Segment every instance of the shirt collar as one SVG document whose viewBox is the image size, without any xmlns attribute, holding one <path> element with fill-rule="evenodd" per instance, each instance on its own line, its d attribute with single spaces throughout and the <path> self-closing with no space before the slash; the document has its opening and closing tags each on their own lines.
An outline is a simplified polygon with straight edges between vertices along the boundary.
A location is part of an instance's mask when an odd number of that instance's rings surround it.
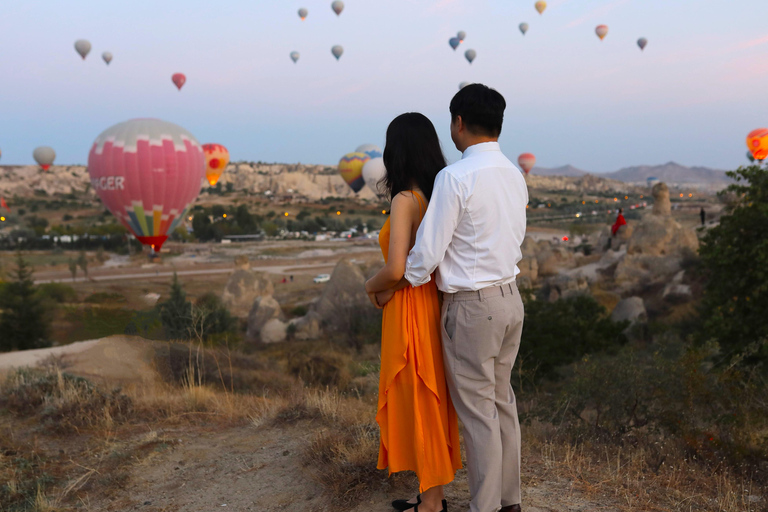
<svg viewBox="0 0 768 512">
<path fill-rule="evenodd" d="M 473 145 L 465 149 L 461 159 L 464 159 L 481 152 L 500 151 L 500 146 L 498 142 L 486 142 Z"/>
</svg>

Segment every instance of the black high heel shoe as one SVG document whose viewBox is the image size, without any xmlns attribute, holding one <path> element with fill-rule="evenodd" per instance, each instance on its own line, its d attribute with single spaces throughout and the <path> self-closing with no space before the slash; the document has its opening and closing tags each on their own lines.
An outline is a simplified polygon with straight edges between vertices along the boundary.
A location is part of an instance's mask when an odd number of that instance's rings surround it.
<svg viewBox="0 0 768 512">
<path fill-rule="evenodd" d="M 417 501 L 415 504 L 403 499 L 397 500 L 392 501 L 392 507 L 399 511 L 404 511 L 409 509 L 414 508 L 414 512 L 418 512 L 418 505 L 422 504 L 420 494 L 416 496 Z M 442 512 L 447 512 L 447 501 L 443 498 L 442 503 L 443 507 Z"/>
</svg>

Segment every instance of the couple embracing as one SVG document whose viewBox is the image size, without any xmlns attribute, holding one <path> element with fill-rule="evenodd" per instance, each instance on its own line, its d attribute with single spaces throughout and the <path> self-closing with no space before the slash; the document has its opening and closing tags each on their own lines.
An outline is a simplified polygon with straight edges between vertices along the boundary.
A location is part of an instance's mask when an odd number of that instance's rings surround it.
<svg viewBox="0 0 768 512">
<path fill-rule="evenodd" d="M 403 114 L 392 121 L 387 130 L 384 160 L 387 172 L 384 182 L 391 198 L 391 215 L 380 232 L 379 241 L 386 265 L 365 284 L 372 303 L 383 310 L 381 368 L 377 419 L 381 434 L 378 467 L 393 472 L 414 470 L 419 480 L 419 493 L 415 498 L 393 501 L 394 509 L 421 512 L 448 511 L 443 489 L 461 466 L 458 419 L 463 422 L 472 512 L 518 512 L 521 504 L 520 463 L 520 433 L 515 396 L 510 383 L 512 369 L 519 347 L 523 323 L 523 306 L 515 281 L 526 225 L 527 186 L 521 173 L 502 153 L 498 143 L 506 103 L 500 93 L 479 83 L 462 88 L 451 101 L 451 137 L 463 159 L 447 167 L 435 128 L 425 116 L 417 113 Z"/>
</svg>

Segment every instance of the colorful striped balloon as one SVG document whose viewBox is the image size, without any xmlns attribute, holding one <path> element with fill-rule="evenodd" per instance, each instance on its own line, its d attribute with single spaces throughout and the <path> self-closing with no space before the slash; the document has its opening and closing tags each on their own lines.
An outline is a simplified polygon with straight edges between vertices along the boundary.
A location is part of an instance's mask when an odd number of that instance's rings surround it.
<svg viewBox="0 0 768 512">
<path fill-rule="evenodd" d="M 199 194 L 206 169 L 206 160 L 202 147 L 188 131 L 174 124 L 156 119 L 136 119 L 114 125 L 99 135 L 92 146 L 88 160 L 88 169 L 92 185 L 104 204 L 122 224 L 132 232 L 142 244 L 151 246 L 155 251 L 159 251 L 163 244 L 184 218 L 188 209 Z"/>
<path fill-rule="evenodd" d="M 338 168 L 341 175 L 344 180 L 352 189 L 356 193 L 360 191 L 365 185 L 365 181 L 362 175 L 362 170 L 364 165 L 371 158 L 367 154 L 360 152 L 354 152 L 346 155 L 340 160 Z"/>
<path fill-rule="evenodd" d="M 768 157 L 768 129 L 764 128 L 759 128 L 749 133 L 747 137 L 747 145 L 754 159 L 762 161 Z"/>
<path fill-rule="evenodd" d="M 229 163 L 230 158 L 228 150 L 223 145 L 217 144 L 206 144 L 202 146 L 205 153 L 207 169 L 206 170 L 206 178 L 211 186 L 215 186 Z"/>
<path fill-rule="evenodd" d="M 518 156 L 518 165 L 522 168 L 526 175 L 528 175 L 535 165 L 536 161 L 536 157 L 530 153 L 524 153 Z"/>
</svg>

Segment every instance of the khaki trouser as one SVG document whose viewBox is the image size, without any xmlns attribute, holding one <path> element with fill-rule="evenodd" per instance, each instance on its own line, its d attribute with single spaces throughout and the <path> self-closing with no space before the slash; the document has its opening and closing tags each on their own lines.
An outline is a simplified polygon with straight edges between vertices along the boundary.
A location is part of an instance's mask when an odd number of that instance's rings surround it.
<svg viewBox="0 0 768 512">
<path fill-rule="evenodd" d="M 510 382 L 512 369 L 518 352 L 522 332 L 524 312 L 519 292 L 514 282 L 503 286 L 486 288 L 475 292 L 444 293 L 441 318 L 444 361 L 450 394 L 459 417 L 463 424 L 472 512 L 497 512 L 502 507 L 521 503 L 520 465 L 521 438 L 515 396 Z"/>
</svg>

